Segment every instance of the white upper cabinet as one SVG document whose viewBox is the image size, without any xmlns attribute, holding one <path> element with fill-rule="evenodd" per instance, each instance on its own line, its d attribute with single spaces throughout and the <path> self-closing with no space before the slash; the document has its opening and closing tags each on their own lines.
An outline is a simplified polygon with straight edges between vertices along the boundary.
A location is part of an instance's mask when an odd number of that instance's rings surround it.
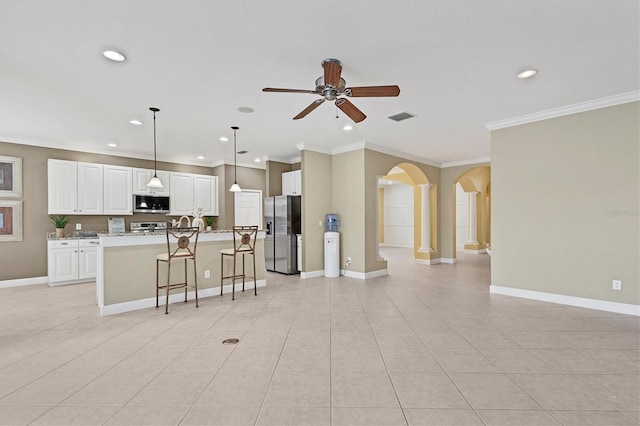
<svg viewBox="0 0 640 426">
<path fill-rule="evenodd" d="M 201 175 L 197 175 L 185 173 L 170 172 L 170 191 L 171 195 L 170 202 L 170 215 L 191 215 L 193 211 L 194 207 L 202 207 L 204 216 L 211 216 L 218 215 L 218 181 L 217 176 Z"/>
<path fill-rule="evenodd" d="M 109 165 L 104 165 L 104 205 L 103 214 L 117 214 L 128 215 L 133 214 L 132 205 L 132 169 L 128 167 Z"/>
<path fill-rule="evenodd" d="M 282 195 L 302 195 L 301 180 L 301 170 L 294 171 L 282 173 Z"/>
<path fill-rule="evenodd" d="M 77 163 L 72 161 L 57 160 L 49 159 L 48 164 L 48 214 L 62 214 L 66 215 L 73 214 L 78 214 L 77 209 Z"/>
<path fill-rule="evenodd" d="M 218 176 L 200 175 L 194 175 L 194 206 L 203 208 L 202 213 L 205 216 L 218 216 Z"/>
<path fill-rule="evenodd" d="M 144 195 L 150 194 L 152 193 L 157 196 L 170 196 L 170 172 L 157 170 L 157 176 L 165 187 L 161 189 L 155 189 L 153 190 L 147 186 L 147 184 L 153 176 L 155 170 L 149 169 L 133 168 L 133 194 Z"/>
<path fill-rule="evenodd" d="M 78 163 L 77 185 L 78 197 L 78 214 L 88 215 L 93 214 L 103 214 L 103 207 L 104 203 L 103 196 L 104 191 L 103 186 L 103 165 L 91 163 Z"/>
</svg>

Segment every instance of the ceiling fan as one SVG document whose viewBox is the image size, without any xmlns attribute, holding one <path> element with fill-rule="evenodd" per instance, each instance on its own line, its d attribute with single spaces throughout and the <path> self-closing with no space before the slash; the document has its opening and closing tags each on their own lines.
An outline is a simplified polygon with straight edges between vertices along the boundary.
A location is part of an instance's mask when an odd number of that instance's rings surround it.
<svg viewBox="0 0 640 426">
<path fill-rule="evenodd" d="M 341 76 L 342 67 L 340 61 L 336 59 L 329 58 L 322 61 L 321 64 L 324 70 L 324 75 L 318 78 L 315 83 L 317 89 L 313 90 L 285 89 L 281 88 L 264 88 L 262 92 L 295 93 L 303 93 L 316 94 L 322 96 L 322 99 L 317 99 L 293 118 L 295 120 L 303 118 L 319 106 L 326 101 L 331 101 L 335 100 L 335 105 L 339 108 L 356 123 L 363 121 L 367 116 L 347 99 L 339 96 L 356 97 L 397 97 L 401 91 L 397 85 L 375 86 L 353 87 L 347 88 L 345 80 Z"/>
</svg>

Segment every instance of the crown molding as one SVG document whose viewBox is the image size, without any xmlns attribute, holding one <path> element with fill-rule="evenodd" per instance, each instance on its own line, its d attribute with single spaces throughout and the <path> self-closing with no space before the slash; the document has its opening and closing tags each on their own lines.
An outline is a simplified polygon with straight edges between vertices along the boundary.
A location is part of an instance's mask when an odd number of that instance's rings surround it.
<svg viewBox="0 0 640 426">
<path fill-rule="evenodd" d="M 484 163 L 490 163 L 492 158 L 488 157 L 482 157 L 480 158 L 464 160 L 449 162 L 442 163 L 441 168 L 446 168 L 451 167 L 468 165 Z"/>
<path fill-rule="evenodd" d="M 329 149 L 312 145 L 308 144 L 300 143 L 301 144 L 296 144 L 296 148 L 300 151 L 307 150 L 319 153 L 325 154 L 332 155 L 332 151 Z"/>
<path fill-rule="evenodd" d="M 544 120 L 587 111 L 608 107 L 640 100 L 640 91 L 634 91 L 625 93 L 588 101 L 565 106 L 507 119 L 487 123 L 483 125 L 491 131 Z"/>
<path fill-rule="evenodd" d="M 441 167 L 441 163 L 421 157 L 408 154 L 389 148 L 381 146 L 368 142 L 364 142 L 365 148 L 371 150 L 385 154 L 394 156 L 408 160 L 422 163 L 428 165 L 440 168 Z"/>
</svg>

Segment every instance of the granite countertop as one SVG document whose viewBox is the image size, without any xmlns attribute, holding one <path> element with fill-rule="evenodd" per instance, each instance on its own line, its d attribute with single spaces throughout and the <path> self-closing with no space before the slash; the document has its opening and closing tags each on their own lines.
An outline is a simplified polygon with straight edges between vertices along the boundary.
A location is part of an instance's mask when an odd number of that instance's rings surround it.
<svg viewBox="0 0 640 426">
<path fill-rule="evenodd" d="M 165 231 L 153 232 L 142 232 L 134 233 L 130 232 L 124 233 L 114 233 L 110 234 L 106 231 L 102 231 L 98 232 L 94 231 L 75 231 L 73 232 L 65 233 L 65 236 L 61 238 L 56 237 L 56 232 L 47 232 L 47 240 L 66 240 L 89 239 L 96 239 L 102 236 L 125 236 L 123 237 L 132 236 L 141 237 L 148 236 L 165 235 Z M 200 234 L 227 233 L 233 230 L 212 230 L 210 231 L 201 231 Z"/>
</svg>

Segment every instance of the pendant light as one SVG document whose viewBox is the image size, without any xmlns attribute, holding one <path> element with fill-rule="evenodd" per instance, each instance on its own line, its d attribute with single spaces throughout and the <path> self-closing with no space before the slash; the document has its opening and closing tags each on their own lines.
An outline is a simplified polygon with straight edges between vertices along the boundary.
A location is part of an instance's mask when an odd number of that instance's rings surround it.
<svg viewBox="0 0 640 426">
<path fill-rule="evenodd" d="M 231 129 L 233 129 L 234 133 L 234 182 L 232 186 L 230 187 L 229 191 L 232 192 L 240 192 L 242 191 L 240 187 L 237 182 L 237 158 L 236 135 L 236 131 L 240 128 L 236 126 L 232 126 Z"/>
<path fill-rule="evenodd" d="M 154 123 L 153 121 L 154 135 L 154 174 L 148 183 L 147 187 L 155 189 L 159 189 L 164 188 L 163 184 L 157 176 L 157 161 L 156 154 L 157 156 L 156 147 L 156 112 L 160 112 L 159 108 L 151 107 L 149 108 L 153 113 L 153 117 Z"/>
</svg>

